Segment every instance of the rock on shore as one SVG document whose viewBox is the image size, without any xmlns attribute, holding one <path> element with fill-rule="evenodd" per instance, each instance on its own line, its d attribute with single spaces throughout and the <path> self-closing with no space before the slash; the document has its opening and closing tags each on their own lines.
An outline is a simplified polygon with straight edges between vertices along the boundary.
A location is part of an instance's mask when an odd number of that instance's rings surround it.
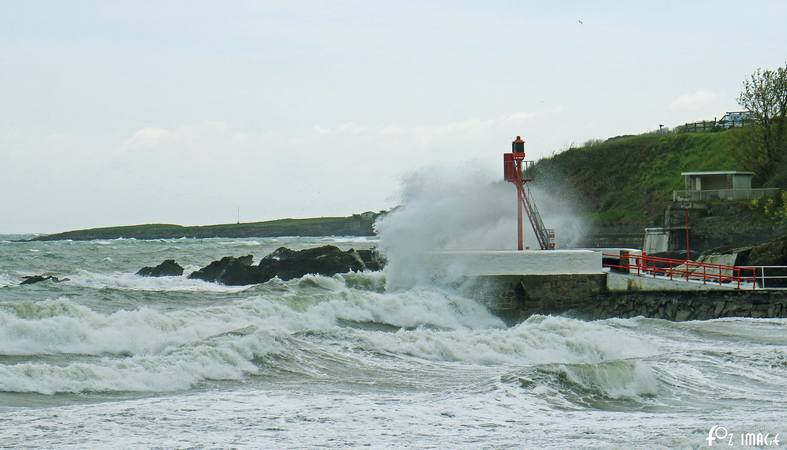
<svg viewBox="0 0 787 450">
<path fill-rule="evenodd" d="M 58 283 L 60 282 L 71 281 L 67 278 L 60 279 L 52 275 L 42 274 L 43 275 L 26 276 L 22 277 L 23 281 L 19 285 L 26 285 L 38 283 L 44 281 L 50 281 Z"/>
<path fill-rule="evenodd" d="M 189 278 L 221 283 L 227 285 L 245 285 L 263 283 L 275 277 L 286 280 L 300 277 L 307 274 L 317 274 L 331 276 L 340 273 L 366 270 L 367 266 L 358 251 L 351 249 L 345 252 L 334 246 L 329 245 L 297 251 L 281 247 L 263 258 L 258 265 L 252 265 L 253 255 L 238 257 L 228 256 L 212 262 L 207 266 L 190 274 Z M 371 255 L 367 255 L 371 266 L 373 259 Z"/>
<path fill-rule="evenodd" d="M 152 267 L 144 267 L 137 272 L 136 275 L 148 277 L 178 276 L 182 276 L 184 269 L 173 259 L 169 259 L 156 266 Z"/>
<path fill-rule="evenodd" d="M 717 261 L 724 256 L 728 256 L 732 261 L 721 261 L 730 265 L 755 267 L 754 272 L 757 278 L 758 287 L 775 288 L 782 288 L 787 287 L 787 265 L 787 235 L 783 237 L 753 246 L 741 247 L 719 251 L 712 251 L 702 257 L 706 260 Z M 743 276 L 751 276 L 753 271 L 744 271 Z"/>
</svg>

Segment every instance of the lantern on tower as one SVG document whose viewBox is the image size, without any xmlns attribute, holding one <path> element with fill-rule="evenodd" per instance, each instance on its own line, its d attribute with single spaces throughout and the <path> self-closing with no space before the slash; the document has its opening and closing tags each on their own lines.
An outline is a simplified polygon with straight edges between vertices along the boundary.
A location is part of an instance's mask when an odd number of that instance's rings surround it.
<svg viewBox="0 0 787 450">
<path fill-rule="evenodd" d="M 503 154 L 504 176 L 505 181 L 513 183 L 516 187 L 517 197 L 517 250 L 524 250 L 523 229 L 523 215 L 526 215 L 533 229 L 540 248 L 544 250 L 555 248 L 555 235 L 553 230 L 546 228 L 540 215 L 539 211 L 527 184 L 534 180 L 525 178 L 524 173 L 528 167 L 532 166 L 533 161 L 525 161 L 524 140 L 518 135 L 513 142 L 511 152 Z"/>
</svg>

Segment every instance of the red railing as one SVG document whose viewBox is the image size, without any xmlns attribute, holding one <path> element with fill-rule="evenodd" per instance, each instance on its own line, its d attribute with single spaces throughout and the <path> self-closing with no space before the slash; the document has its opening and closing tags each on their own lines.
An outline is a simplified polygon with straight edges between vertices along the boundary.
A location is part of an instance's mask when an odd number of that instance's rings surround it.
<svg viewBox="0 0 787 450">
<path fill-rule="evenodd" d="M 618 264 L 606 262 L 602 266 L 624 271 L 628 273 L 643 276 L 662 277 L 670 280 L 701 281 L 705 284 L 712 283 L 741 289 L 742 284 L 746 287 L 749 282 L 752 289 L 756 289 L 756 268 L 718 264 L 658 257 L 635 254 L 614 254 L 604 253 L 602 257 L 606 260 L 613 259 L 618 260 Z"/>
</svg>

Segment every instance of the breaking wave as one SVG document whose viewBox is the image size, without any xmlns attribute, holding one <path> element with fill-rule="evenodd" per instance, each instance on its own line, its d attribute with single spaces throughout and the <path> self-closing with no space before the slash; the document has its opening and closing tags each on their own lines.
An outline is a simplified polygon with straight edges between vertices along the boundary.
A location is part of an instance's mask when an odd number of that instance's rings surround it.
<svg viewBox="0 0 787 450">
<path fill-rule="evenodd" d="M 187 389 L 209 380 L 240 380 L 257 376 L 270 377 L 282 370 L 307 376 L 324 376 L 332 371 L 363 373 L 364 368 L 394 373 L 411 364 L 416 367 L 433 366 L 446 371 L 454 370 L 457 362 L 485 371 L 522 366 L 602 364 L 656 354 L 658 350 L 626 329 L 556 317 L 537 317 L 510 329 L 477 302 L 440 289 L 417 289 L 387 293 L 378 290 L 384 282 L 380 273 L 328 277 L 308 276 L 287 282 L 274 280 L 241 293 L 245 296 L 220 304 L 187 307 L 163 311 L 148 307 L 102 312 L 64 297 L 41 301 L 24 301 L 0 305 L 0 359 L 14 358 L 15 364 L 0 365 L 0 391 L 48 394 L 88 392 L 155 392 Z M 587 374 L 576 368 L 566 370 L 566 378 L 577 383 L 591 383 Z"/>
</svg>

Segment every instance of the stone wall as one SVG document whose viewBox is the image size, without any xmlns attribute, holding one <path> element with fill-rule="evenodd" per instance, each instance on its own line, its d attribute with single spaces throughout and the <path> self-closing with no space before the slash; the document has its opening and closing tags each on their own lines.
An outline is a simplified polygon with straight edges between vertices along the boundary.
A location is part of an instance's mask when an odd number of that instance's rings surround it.
<svg viewBox="0 0 787 450">
<path fill-rule="evenodd" d="M 675 321 L 704 320 L 726 317 L 778 318 L 787 317 L 787 291 L 741 290 L 663 291 L 610 292 L 606 285 L 606 274 L 592 275 L 497 276 L 491 277 L 479 277 L 467 283 L 468 294 L 485 302 L 491 311 L 509 323 L 519 323 L 534 314 L 561 315 L 591 320 L 615 317 L 630 317 L 641 316 Z"/>
<path fill-rule="evenodd" d="M 787 317 L 787 292 L 775 291 L 721 291 L 648 292 L 609 293 L 591 297 L 580 307 L 566 313 L 570 315 L 587 319 L 599 319 L 613 317 L 632 317 L 641 316 L 675 321 L 698 320 L 706 320 L 727 317 L 778 318 Z"/>
<path fill-rule="evenodd" d="M 567 311 L 583 309 L 588 298 L 597 295 L 601 295 L 606 292 L 606 273 L 573 275 L 510 275 L 475 277 L 464 286 L 469 297 L 479 299 L 487 305 L 491 311 L 509 323 L 521 322 L 534 314 L 561 314 Z"/>
<path fill-rule="evenodd" d="M 787 234 L 787 224 L 774 222 L 766 219 L 761 213 L 750 208 L 747 202 L 718 201 L 694 204 L 689 210 L 690 243 L 692 254 L 697 255 L 714 249 L 727 249 L 754 245 L 783 236 Z M 619 225 L 600 225 L 593 228 L 577 246 L 590 248 L 594 247 L 599 248 L 617 247 L 626 248 L 642 248 L 643 244 L 645 227 L 661 226 L 671 231 L 668 252 L 685 251 L 685 209 L 677 205 L 670 205 L 665 211 L 662 223 Z"/>
<path fill-rule="evenodd" d="M 758 244 L 787 234 L 787 228 L 784 224 L 780 224 L 767 220 L 759 213 L 749 208 L 746 202 L 717 201 L 700 204 L 689 209 L 689 220 L 691 248 L 695 254 L 721 248 L 727 249 Z M 665 210 L 664 227 L 680 229 L 685 226 L 685 210 L 678 206 L 670 206 Z M 678 240 L 670 243 L 670 250 L 679 250 L 685 248 L 685 241 L 683 236 L 676 236 Z"/>
</svg>

